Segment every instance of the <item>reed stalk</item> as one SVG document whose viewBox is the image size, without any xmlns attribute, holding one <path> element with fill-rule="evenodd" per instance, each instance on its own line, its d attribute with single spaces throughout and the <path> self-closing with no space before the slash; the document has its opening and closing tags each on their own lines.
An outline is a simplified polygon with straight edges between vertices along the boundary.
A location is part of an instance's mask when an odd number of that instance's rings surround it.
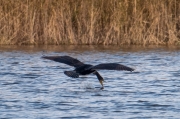
<svg viewBox="0 0 180 119">
<path fill-rule="evenodd" d="M 154 45 L 180 45 L 180 0 L 0 0 L 0 44 L 21 45 L 47 45 L 51 44 L 56 45 L 68 44 L 85 45 Z"/>
</svg>

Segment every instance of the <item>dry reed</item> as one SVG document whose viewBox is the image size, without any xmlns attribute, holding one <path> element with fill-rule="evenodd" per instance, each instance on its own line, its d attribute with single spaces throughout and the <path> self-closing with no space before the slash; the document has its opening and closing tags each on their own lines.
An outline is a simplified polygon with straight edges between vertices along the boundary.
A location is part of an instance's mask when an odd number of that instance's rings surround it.
<svg viewBox="0 0 180 119">
<path fill-rule="evenodd" d="M 129 45 L 133 44 L 138 45 L 169 45 L 180 44 L 180 0 L 0 0 L 0 44 L 11 44 L 22 45 L 31 44 L 35 45 L 44 44 L 55 44 L 59 45 L 64 44 L 85 44 L 89 45 L 93 44 L 112 45 Z"/>
</svg>

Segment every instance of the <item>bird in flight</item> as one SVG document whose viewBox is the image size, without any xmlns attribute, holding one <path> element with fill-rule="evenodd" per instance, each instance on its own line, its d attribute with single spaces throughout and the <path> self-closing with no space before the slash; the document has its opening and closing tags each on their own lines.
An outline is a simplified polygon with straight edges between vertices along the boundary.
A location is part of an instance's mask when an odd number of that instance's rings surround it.
<svg viewBox="0 0 180 119">
<path fill-rule="evenodd" d="M 104 81 L 103 77 L 99 74 L 97 70 L 121 70 L 132 71 L 130 72 L 134 71 L 134 69 L 117 63 L 104 63 L 96 65 L 86 64 L 82 62 L 77 59 L 73 58 L 69 56 L 43 56 L 42 58 L 55 61 L 58 62 L 66 64 L 74 67 L 75 69 L 71 71 L 64 71 L 64 74 L 70 77 L 74 78 L 78 78 L 80 74 L 81 75 L 84 75 L 91 74 L 91 73 L 97 76 L 97 77 L 99 81 L 102 86 L 101 90 L 102 89 L 104 88 L 103 81 L 104 83 Z"/>
</svg>

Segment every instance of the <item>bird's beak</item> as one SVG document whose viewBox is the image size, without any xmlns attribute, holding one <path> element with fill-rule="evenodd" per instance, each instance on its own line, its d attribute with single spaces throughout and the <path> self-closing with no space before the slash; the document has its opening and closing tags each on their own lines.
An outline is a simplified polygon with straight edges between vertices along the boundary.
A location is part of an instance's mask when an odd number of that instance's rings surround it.
<svg viewBox="0 0 180 119">
<path fill-rule="evenodd" d="M 100 74 L 96 71 L 94 73 L 97 77 L 99 81 L 102 86 L 101 90 L 102 89 L 104 88 L 103 84 L 104 80 Z"/>
<path fill-rule="evenodd" d="M 104 80 L 103 79 L 99 79 L 99 81 L 102 86 L 103 87 L 104 87 L 103 84 Z"/>
</svg>

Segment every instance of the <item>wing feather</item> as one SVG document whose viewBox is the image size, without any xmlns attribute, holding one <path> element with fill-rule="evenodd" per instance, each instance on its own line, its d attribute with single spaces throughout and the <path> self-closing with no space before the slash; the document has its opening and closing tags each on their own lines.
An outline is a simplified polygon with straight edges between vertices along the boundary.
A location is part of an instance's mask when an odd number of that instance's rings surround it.
<svg viewBox="0 0 180 119">
<path fill-rule="evenodd" d="M 41 58 L 52 60 L 57 62 L 64 63 L 66 64 L 74 67 L 78 67 L 83 65 L 85 64 L 80 61 L 76 59 L 69 56 L 44 56 Z"/>
<path fill-rule="evenodd" d="M 97 70 L 95 69 L 100 70 L 123 70 L 130 71 L 134 71 L 134 69 L 120 64 L 116 63 L 105 63 L 97 65 L 96 65 L 90 68 Z"/>
</svg>

